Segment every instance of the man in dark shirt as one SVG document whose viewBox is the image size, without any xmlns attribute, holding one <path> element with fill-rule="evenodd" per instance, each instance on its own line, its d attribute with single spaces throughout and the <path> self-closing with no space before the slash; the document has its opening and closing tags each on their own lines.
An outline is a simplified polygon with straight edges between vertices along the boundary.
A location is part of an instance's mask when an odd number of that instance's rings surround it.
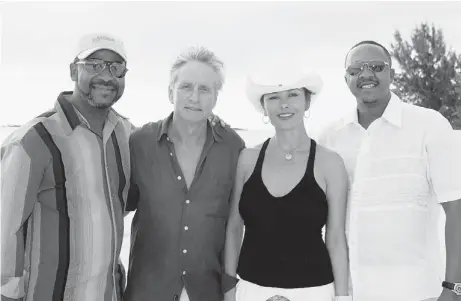
<svg viewBox="0 0 461 301">
<path fill-rule="evenodd" d="M 131 186 L 126 210 L 136 211 L 132 224 L 131 249 L 127 282 L 124 300 L 132 301 L 158 300 L 165 301 L 222 301 L 225 292 L 234 286 L 236 281 L 223 273 L 223 258 L 226 223 L 229 210 L 229 201 L 239 154 L 244 147 L 244 142 L 230 127 L 212 126 L 208 120 L 216 103 L 218 94 L 223 84 L 222 63 L 211 51 L 203 48 L 193 48 L 180 55 L 171 68 L 169 91 L 169 98 L 174 107 L 173 113 L 162 121 L 146 124 L 131 135 L 130 142 L 132 171 Z"/>
</svg>

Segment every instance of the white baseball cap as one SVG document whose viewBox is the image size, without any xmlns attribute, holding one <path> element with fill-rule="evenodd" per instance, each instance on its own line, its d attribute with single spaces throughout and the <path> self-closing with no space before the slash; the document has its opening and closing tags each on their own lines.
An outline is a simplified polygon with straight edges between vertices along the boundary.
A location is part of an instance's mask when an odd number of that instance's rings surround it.
<svg viewBox="0 0 461 301">
<path fill-rule="evenodd" d="M 76 51 L 78 59 L 84 59 L 99 50 L 104 49 L 110 50 L 118 54 L 127 62 L 127 57 L 125 48 L 122 41 L 118 38 L 112 35 L 108 34 L 89 34 L 82 37 L 79 42 Z"/>
</svg>

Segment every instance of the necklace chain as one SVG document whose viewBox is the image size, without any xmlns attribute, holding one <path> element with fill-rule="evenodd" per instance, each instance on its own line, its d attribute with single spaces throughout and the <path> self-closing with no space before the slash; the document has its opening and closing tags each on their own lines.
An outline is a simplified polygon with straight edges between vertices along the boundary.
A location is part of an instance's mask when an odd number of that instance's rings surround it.
<svg viewBox="0 0 461 301">
<path fill-rule="evenodd" d="M 285 160 L 290 161 L 293 157 L 293 153 L 297 150 L 302 146 L 308 142 L 306 141 L 304 141 L 297 146 L 293 148 L 289 151 L 284 150 L 280 145 L 277 139 L 276 138 L 277 145 L 281 151 L 282 150 L 285 154 Z"/>
</svg>

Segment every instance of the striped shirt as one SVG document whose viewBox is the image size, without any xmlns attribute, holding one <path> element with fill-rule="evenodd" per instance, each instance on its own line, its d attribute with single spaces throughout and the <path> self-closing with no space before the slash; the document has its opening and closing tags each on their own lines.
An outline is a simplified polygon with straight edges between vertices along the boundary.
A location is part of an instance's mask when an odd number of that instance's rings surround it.
<svg viewBox="0 0 461 301">
<path fill-rule="evenodd" d="M 108 114 L 101 137 L 93 132 L 85 119 L 67 99 L 71 92 L 64 92 L 59 96 L 54 109 L 36 118 L 22 127 L 7 138 L 1 148 L 1 175 L 2 179 L 1 194 L 1 260 L 2 296 L 15 299 L 42 301 L 111 301 L 120 300 L 125 281 L 123 267 L 118 260 L 122 243 L 124 207 L 127 195 L 130 171 L 128 139 L 132 126 L 130 122 L 111 109 Z"/>
<path fill-rule="evenodd" d="M 461 198 L 461 165 L 459 146 L 449 122 L 439 112 L 402 102 L 394 93 L 381 118 L 376 119 L 366 130 L 359 124 L 356 110 L 333 124 L 325 132 L 319 142 L 340 154 L 344 160 L 351 182 L 349 195 L 348 234 L 349 252 L 354 300 L 418 301 L 439 296 L 442 289 L 441 285 L 444 275 L 443 258 L 440 251 L 440 242 L 444 239 L 438 235 L 440 203 L 454 201 Z"/>
</svg>

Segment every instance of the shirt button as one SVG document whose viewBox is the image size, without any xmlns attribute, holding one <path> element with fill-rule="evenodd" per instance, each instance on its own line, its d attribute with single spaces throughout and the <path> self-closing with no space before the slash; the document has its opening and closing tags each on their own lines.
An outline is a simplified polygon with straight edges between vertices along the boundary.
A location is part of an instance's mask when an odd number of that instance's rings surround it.
<svg viewBox="0 0 461 301">
<path fill-rule="evenodd" d="M 187 205 L 188 204 L 190 203 L 190 200 L 187 200 L 185 201 Z"/>
<path fill-rule="evenodd" d="M 185 255 L 187 253 L 187 249 L 184 249 L 183 252 Z"/>
<path fill-rule="evenodd" d="M 184 229 L 185 230 L 187 231 L 189 229 L 188 226 L 185 226 Z"/>
<path fill-rule="evenodd" d="M 182 179 L 181 176 L 178 176 L 177 179 L 180 180 Z"/>
</svg>

